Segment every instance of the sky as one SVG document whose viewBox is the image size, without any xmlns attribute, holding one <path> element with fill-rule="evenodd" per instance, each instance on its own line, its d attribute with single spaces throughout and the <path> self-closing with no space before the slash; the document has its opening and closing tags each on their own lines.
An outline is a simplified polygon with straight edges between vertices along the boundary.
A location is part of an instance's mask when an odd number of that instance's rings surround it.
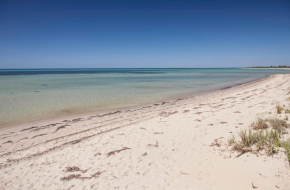
<svg viewBox="0 0 290 190">
<path fill-rule="evenodd" d="M 201 68 L 214 67 L 232 67 L 282 65 L 290 65 L 290 0 L 285 0 L 215 0 L 188 1 L 184 0 L 106 0 L 100 1 L 52 0 L 46 1 L 40 0 L 36 1 L 26 0 L 0 0 L 0 68 L 132 68 L 197 67 Z"/>
</svg>

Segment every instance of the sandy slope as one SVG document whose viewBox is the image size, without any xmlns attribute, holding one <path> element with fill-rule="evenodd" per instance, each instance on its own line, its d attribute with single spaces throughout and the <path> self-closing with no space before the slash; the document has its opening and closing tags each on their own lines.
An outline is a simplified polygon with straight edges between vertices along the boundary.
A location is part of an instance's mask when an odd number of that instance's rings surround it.
<svg viewBox="0 0 290 190">
<path fill-rule="evenodd" d="M 273 157 L 248 153 L 237 158 L 237 153 L 231 151 L 226 142 L 232 135 L 236 135 L 242 129 L 248 128 L 258 115 L 274 116 L 276 103 L 284 104 L 289 107 L 290 101 L 285 100 L 290 89 L 290 75 L 276 75 L 254 83 L 210 93 L 200 96 L 152 105 L 139 108 L 89 116 L 39 125 L 29 125 L 0 130 L 0 189 L 143 189 L 156 189 L 231 190 L 242 190 L 253 189 L 253 185 L 259 189 L 276 189 L 283 190 L 290 189 L 290 167 L 285 155 L 281 152 Z M 285 117 L 283 113 L 277 117 Z"/>
</svg>

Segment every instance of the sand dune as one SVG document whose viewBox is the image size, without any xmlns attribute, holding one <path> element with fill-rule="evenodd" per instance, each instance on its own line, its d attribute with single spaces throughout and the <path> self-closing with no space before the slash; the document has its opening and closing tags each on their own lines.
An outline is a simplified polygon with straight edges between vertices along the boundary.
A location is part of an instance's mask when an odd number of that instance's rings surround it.
<svg viewBox="0 0 290 190">
<path fill-rule="evenodd" d="M 290 190 L 290 169 L 288 160 L 282 151 L 270 157 L 264 154 L 258 154 L 246 153 L 238 157 L 239 153 L 232 151 L 228 144 L 228 139 L 238 134 L 241 129 L 247 129 L 258 116 L 285 118 L 285 113 L 276 115 L 276 103 L 290 107 L 287 94 L 290 90 L 290 75 L 274 75 L 264 79 L 235 87 L 197 96 L 125 110 L 119 110 L 101 114 L 88 115 L 66 120 L 59 120 L 24 125 L 1 129 L 0 134 L 0 189 L 148 189 L 162 190 L 160 189 L 222 190 L 273 189 Z"/>
</svg>

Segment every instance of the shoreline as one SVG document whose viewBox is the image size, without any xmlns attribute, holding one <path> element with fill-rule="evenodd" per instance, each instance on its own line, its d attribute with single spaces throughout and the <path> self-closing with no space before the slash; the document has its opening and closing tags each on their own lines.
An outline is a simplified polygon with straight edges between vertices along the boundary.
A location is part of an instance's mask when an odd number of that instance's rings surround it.
<svg viewBox="0 0 290 190">
<path fill-rule="evenodd" d="M 161 104 L 164 102 L 174 102 L 185 99 L 189 99 L 193 98 L 210 94 L 213 94 L 220 91 L 227 90 L 241 86 L 258 82 L 265 80 L 275 75 L 268 75 L 263 77 L 246 82 L 235 84 L 237 85 L 232 85 L 218 89 L 212 90 L 209 91 L 196 94 L 190 93 L 184 94 L 180 94 L 170 98 L 165 98 L 162 100 L 157 101 L 149 103 L 146 103 L 134 106 L 127 106 L 119 108 L 106 109 L 98 110 L 84 111 L 73 113 L 65 114 L 61 114 L 58 116 L 56 116 L 60 114 L 56 114 L 50 117 L 45 118 L 12 124 L 8 124 L 6 125 L 0 126 L 0 132 L 3 130 L 7 129 L 18 128 L 26 127 L 30 125 L 44 125 L 48 123 L 56 123 L 61 121 L 62 120 L 69 120 L 80 117 L 90 117 L 91 115 L 98 114 L 104 114 L 116 111 L 126 111 L 132 109 L 136 109 L 153 105 L 157 104 Z"/>
<path fill-rule="evenodd" d="M 286 68 L 276 68 L 264 67 L 266 68 L 260 67 L 246 67 L 243 69 L 275 69 L 286 70 L 290 70 L 290 67 Z"/>
<path fill-rule="evenodd" d="M 277 118 L 284 121 L 289 114 L 285 111 L 290 108 L 290 74 L 278 75 L 272 75 L 252 82 L 221 90 L 202 94 L 202 95 L 158 103 L 141 107 L 92 115 L 36 125 L 28 125 L 21 128 L 17 127 L 9 130 L 0 130 L 0 189 L 7 189 L 138 189 L 160 189 L 173 190 L 177 189 L 200 190 L 251 190 L 254 186 L 264 190 L 271 190 L 275 189 L 288 190 L 290 185 L 290 165 L 284 150 L 280 149 L 270 156 L 263 151 L 256 153 L 246 152 L 242 154 L 233 150 L 229 143 L 229 139 L 236 137 L 237 141 L 241 131 L 249 130 L 253 122 L 258 118 Z M 284 105 L 282 113 L 277 114 L 276 105 Z M 288 133 L 284 136 L 290 139 L 290 128 L 286 128 Z"/>
</svg>

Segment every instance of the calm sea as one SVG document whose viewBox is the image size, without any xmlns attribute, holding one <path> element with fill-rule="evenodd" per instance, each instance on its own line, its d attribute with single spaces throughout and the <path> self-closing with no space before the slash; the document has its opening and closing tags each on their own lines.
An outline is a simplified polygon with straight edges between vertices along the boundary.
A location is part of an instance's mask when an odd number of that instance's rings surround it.
<svg viewBox="0 0 290 190">
<path fill-rule="evenodd" d="M 290 71 L 283 70 L 257 69 L 29 69 L 17 70 L 0 70 L 0 126 L 5 126 L 25 122 L 49 118 L 62 115 L 98 110 L 105 110 L 133 106 L 161 101 L 167 99 L 197 94 L 231 86 L 261 78 L 269 74 L 284 73 L 290 73 Z"/>
</svg>

